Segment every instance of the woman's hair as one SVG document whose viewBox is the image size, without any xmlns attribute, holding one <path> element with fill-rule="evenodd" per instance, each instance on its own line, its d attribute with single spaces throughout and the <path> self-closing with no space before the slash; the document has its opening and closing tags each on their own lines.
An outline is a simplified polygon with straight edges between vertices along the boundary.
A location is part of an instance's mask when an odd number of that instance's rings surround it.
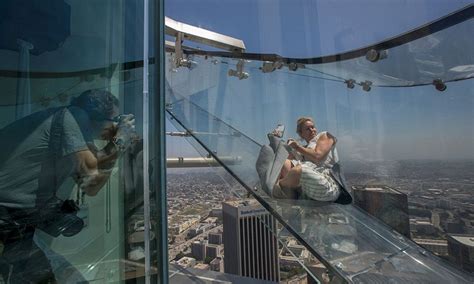
<svg viewBox="0 0 474 284">
<path fill-rule="evenodd" d="M 314 120 L 310 117 L 299 117 L 297 121 L 297 128 L 296 130 L 297 134 L 301 136 L 303 126 L 306 121 L 311 121 L 314 125 Z"/>
<path fill-rule="evenodd" d="M 99 121 L 109 118 L 109 116 L 113 114 L 114 110 L 114 107 L 118 107 L 119 103 L 118 99 L 109 92 L 104 90 L 93 89 L 91 90 L 87 90 L 77 97 L 73 98 L 71 101 L 71 105 L 74 106 L 79 107 L 86 111 L 91 119 Z"/>
</svg>

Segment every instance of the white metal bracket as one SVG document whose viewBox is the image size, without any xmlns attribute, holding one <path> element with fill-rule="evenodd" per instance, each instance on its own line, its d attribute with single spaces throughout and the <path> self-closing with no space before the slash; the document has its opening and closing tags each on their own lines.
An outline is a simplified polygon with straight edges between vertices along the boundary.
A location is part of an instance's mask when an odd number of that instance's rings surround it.
<svg viewBox="0 0 474 284">
<path fill-rule="evenodd" d="M 270 61 L 264 61 L 261 68 L 259 69 L 261 69 L 263 73 L 270 73 L 278 69 L 281 69 L 284 65 L 284 63 L 280 61 L 274 61 L 276 62 Z"/>
<path fill-rule="evenodd" d="M 371 62 L 376 62 L 380 60 L 386 59 L 388 56 L 388 51 L 386 50 L 380 50 L 370 49 L 366 54 L 366 59 Z"/>
<path fill-rule="evenodd" d="M 239 78 L 239 80 L 246 79 L 250 76 L 249 75 L 248 73 L 243 71 L 244 67 L 245 60 L 240 58 L 236 66 L 236 70 L 230 69 L 228 71 L 228 76 L 233 76 Z"/>
<path fill-rule="evenodd" d="M 182 46 L 183 38 L 183 34 L 182 32 L 178 32 L 177 34 L 176 32 L 175 51 L 175 57 L 174 62 L 175 68 L 184 67 L 191 69 L 192 69 L 197 66 L 197 63 L 184 55 Z"/>
<path fill-rule="evenodd" d="M 304 69 L 306 65 L 299 63 L 292 62 L 287 64 L 289 70 L 292 71 L 297 71 L 299 69 Z"/>
<path fill-rule="evenodd" d="M 361 85 L 363 90 L 367 92 L 369 92 L 370 91 L 372 86 L 372 82 L 368 80 L 367 80 L 363 82 L 360 82 L 360 86 Z"/>
</svg>

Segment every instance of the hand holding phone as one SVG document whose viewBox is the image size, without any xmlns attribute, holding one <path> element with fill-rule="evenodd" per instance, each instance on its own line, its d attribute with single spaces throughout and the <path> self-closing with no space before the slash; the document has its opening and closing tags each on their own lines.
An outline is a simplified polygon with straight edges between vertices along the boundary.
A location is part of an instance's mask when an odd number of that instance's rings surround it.
<svg viewBox="0 0 474 284">
<path fill-rule="evenodd" d="M 303 158 L 302 154 L 297 151 L 296 149 L 300 146 L 298 142 L 294 139 L 293 138 L 289 138 L 287 141 L 287 145 L 286 147 L 288 151 L 293 157 L 293 159 L 298 160 L 302 160 Z"/>
</svg>

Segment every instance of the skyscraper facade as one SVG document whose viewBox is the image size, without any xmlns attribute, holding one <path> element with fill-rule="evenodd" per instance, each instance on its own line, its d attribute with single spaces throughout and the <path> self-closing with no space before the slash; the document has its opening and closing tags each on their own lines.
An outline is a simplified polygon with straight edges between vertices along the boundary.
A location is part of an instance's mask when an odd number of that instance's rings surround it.
<svg viewBox="0 0 474 284">
<path fill-rule="evenodd" d="M 222 244 L 222 233 L 209 233 L 208 238 L 210 244 L 214 244 L 218 245 Z"/>
<path fill-rule="evenodd" d="M 223 207 L 224 247 L 225 251 L 224 272 L 265 280 L 274 281 L 279 281 L 278 243 L 274 233 L 276 229 L 276 220 L 265 209 L 254 200 L 246 200 L 242 201 L 228 201 L 223 203 Z"/>
<path fill-rule="evenodd" d="M 448 252 L 450 260 L 457 265 L 470 272 L 474 272 L 474 236 L 465 234 L 449 234 L 447 239 L 448 243 Z"/>
<path fill-rule="evenodd" d="M 383 222 L 398 232 L 409 238 L 410 238 L 410 228 L 408 208 L 408 200 L 407 195 L 390 187 L 383 185 L 379 186 L 373 186 L 369 187 L 363 186 L 353 186 L 354 203 L 362 209 Z"/>
<path fill-rule="evenodd" d="M 206 244 L 200 241 L 196 241 L 191 244 L 191 252 L 193 257 L 197 260 L 204 260 L 206 257 Z"/>
</svg>

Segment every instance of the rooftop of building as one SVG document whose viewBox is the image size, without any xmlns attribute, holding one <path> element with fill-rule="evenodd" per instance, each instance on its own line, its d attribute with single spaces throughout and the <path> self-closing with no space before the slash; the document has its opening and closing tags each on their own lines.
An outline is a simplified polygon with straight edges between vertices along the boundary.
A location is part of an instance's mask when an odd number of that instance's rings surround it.
<svg viewBox="0 0 474 284">
<path fill-rule="evenodd" d="M 355 190 L 361 190 L 375 192 L 382 192 L 396 194 L 403 194 L 397 190 L 390 187 L 386 185 L 354 185 L 353 188 Z"/>
<path fill-rule="evenodd" d="M 205 270 L 209 269 L 209 265 L 207 264 L 201 263 L 199 263 L 195 265 L 194 268 L 197 269 Z"/>
<path fill-rule="evenodd" d="M 419 244 L 423 244 L 440 245 L 447 245 L 447 241 L 446 240 L 438 239 L 427 239 L 419 238 L 415 238 L 412 240 Z"/>
<path fill-rule="evenodd" d="M 474 235 L 460 234 L 450 234 L 449 236 L 455 240 L 462 244 L 470 247 L 474 247 Z"/>
<path fill-rule="evenodd" d="M 243 200 L 232 200 L 222 202 L 225 203 L 234 207 L 238 207 L 255 206 L 261 206 L 256 200 L 252 199 L 245 199 Z"/>
</svg>

